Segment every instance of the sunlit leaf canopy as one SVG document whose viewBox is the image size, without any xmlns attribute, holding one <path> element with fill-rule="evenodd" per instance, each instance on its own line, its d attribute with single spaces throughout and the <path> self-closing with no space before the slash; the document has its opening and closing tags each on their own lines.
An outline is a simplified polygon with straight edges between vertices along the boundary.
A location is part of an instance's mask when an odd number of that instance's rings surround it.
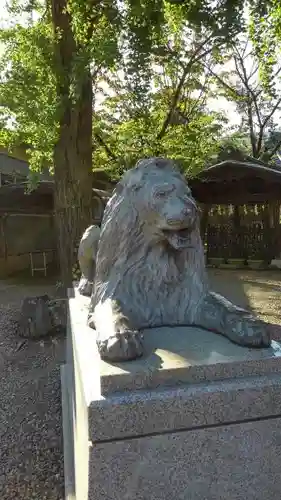
<svg viewBox="0 0 281 500">
<path fill-rule="evenodd" d="M 202 1 L 158 0 L 91 1 L 69 0 L 68 6 L 75 38 L 75 55 L 72 66 L 70 91 L 74 97 L 79 87 L 80 76 L 86 67 L 91 67 L 94 91 L 93 126 L 93 168 L 105 168 L 116 178 L 141 156 L 161 154 L 178 159 L 186 171 L 201 170 L 210 157 L 217 155 L 225 119 L 222 114 L 208 110 L 207 101 L 213 91 L 201 62 L 209 58 L 220 61 L 237 35 L 245 29 L 245 18 L 241 15 L 247 4 L 241 0 Z M 10 24 L 2 28 L 0 33 L 3 51 L 0 63 L 1 77 L 0 103 L 1 107 L 1 144 L 26 144 L 32 168 L 36 170 L 47 164 L 52 168 L 53 150 L 58 131 L 58 115 L 61 104 L 57 96 L 54 48 L 61 33 L 54 33 L 49 2 L 8 0 Z M 280 9 L 277 2 L 271 1 L 261 10 L 261 2 L 251 2 L 248 6 L 251 23 L 251 34 L 260 57 L 264 60 L 266 51 L 278 43 Z M 272 38 L 265 41 L 261 31 L 265 25 Z M 267 58 L 266 66 L 272 66 L 273 59 Z M 275 15 L 267 7 L 270 2 Z"/>
</svg>

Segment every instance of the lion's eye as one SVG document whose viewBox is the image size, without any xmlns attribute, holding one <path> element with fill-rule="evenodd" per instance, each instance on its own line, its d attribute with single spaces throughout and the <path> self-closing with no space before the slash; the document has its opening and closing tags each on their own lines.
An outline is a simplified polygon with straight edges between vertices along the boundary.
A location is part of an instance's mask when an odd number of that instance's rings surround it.
<svg viewBox="0 0 281 500">
<path fill-rule="evenodd" d="M 167 195 L 167 191 L 163 191 L 165 190 L 161 191 L 158 191 L 156 194 L 157 197 L 162 198 L 166 196 Z"/>
</svg>

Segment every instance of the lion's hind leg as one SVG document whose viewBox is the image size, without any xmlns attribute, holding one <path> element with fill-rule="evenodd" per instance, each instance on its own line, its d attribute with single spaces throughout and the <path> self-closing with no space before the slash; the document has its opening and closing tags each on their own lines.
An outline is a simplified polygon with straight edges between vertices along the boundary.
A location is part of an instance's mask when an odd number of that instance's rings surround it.
<svg viewBox="0 0 281 500">
<path fill-rule="evenodd" d="M 103 302 L 100 302 L 95 308 L 93 313 L 89 316 L 88 325 L 97 330 L 97 345 L 101 358 L 107 361 L 118 362 L 133 360 L 142 356 L 143 352 L 142 334 L 132 326 L 130 321 L 127 316 L 123 313 L 120 304 L 115 300 L 107 299 Z"/>
<path fill-rule="evenodd" d="M 214 331 L 223 335 L 228 338 L 233 342 L 240 345 L 252 347 L 268 347 L 270 344 L 270 338 L 269 325 L 264 322 L 249 312 L 235 305 L 222 296 L 214 292 L 208 292 L 204 298 L 198 310 L 196 321 L 196 325 L 200 326 L 206 329 Z"/>
</svg>

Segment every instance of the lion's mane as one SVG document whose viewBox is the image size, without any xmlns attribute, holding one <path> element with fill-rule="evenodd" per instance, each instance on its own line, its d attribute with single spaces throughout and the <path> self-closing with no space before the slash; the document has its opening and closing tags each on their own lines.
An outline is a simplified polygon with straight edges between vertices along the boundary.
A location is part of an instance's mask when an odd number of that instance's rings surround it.
<svg viewBox="0 0 281 500">
<path fill-rule="evenodd" d="M 171 160 L 153 158 L 140 161 L 135 168 L 127 172 L 118 184 L 106 207 L 103 218 L 96 262 L 96 271 L 91 302 L 90 313 L 94 313 L 95 306 L 108 299 L 119 301 L 136 329 L 166 325 L 176 325 L 192 323 L 202 299 L 208 289 L 204 260 L 204 255 L 199 226 L 199 215 L 191 236 L 192 247 L 178 250 L 169 249 L 167 245 L 158 245 L 151 241 L 143 230 L 145 221 L 142 213 L 140 200 L 145 198 L 144 193 L 150 189 L 150 181 L 153 175 L 158 175 L 161 168 L 161 177 L 165 183 L 172 183 L 174 179 L 183 183 L 189 191 L 185 180 Z"/>
</svg>

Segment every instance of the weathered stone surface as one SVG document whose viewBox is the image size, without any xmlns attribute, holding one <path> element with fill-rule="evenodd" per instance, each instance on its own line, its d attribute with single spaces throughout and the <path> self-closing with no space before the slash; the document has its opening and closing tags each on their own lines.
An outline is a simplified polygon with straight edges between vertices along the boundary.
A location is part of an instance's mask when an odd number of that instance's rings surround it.
<svg viewBox="0 0 281 500">
<path fill-rule="evenodd" d="M 33 338 L 42 337 L 48 334 L 53 328 L 52 314 L 49 308 L 49 297 L 46 295 L 38 297 L 26 297 L 23 301 L 19 321 L 19 335 L 26 338 Z"/>
<path fill-rule="evenodd" d="M 49 307 L 51 314 L 53 327 L 57 330 L 64 330 L 66 329 L 67 319 L 67 309 L 66 300 L 62 298 L 58 298 L 49 301 Z"/>
<path fill-rule="evenodd" d="M 246 346 L 267 347 L 271 343 L 268 326 L 250 313 L 236 306 L 221 296 L 209 290 L 205 268 L 204 255 L 199 226 L 199 212 L 187 183 L 172 161 L 159 158 L 151 158 L 139 162 L 135 168 L 126 172 L 116 188 L 105 209 L 96 259 L 95 276 L 89 316 L 89 325 L 97 330 L 97 341 L 101 357 L 114 362 L 135 359 L 143 354 L 142 330 L 153 327 L 195 325 L 221 334 L 238 344 Z"/>
<path fill-rule="evenodd" d="M 95 260 L 97 252 L 98 245 L 100 233 L 100 229 L 97 225 L 92 225 L 86 229 L 81 239 L 78 251 L 78 257 L 80 269 L 82 274 L 78 288 L 79 292 L 83 295 L 88 296 L 91 296 L 94 277 L 95 269 Z"/>
<path fill-rule="evenodd" d="M 268 500 L 280 500 L 281 419 L 277 419 L 238 423 L 232 425 L 184 431 L 95 444 L 90 450 L 90 488 L 88 500 L 125 500 Z"/>
</svg>

